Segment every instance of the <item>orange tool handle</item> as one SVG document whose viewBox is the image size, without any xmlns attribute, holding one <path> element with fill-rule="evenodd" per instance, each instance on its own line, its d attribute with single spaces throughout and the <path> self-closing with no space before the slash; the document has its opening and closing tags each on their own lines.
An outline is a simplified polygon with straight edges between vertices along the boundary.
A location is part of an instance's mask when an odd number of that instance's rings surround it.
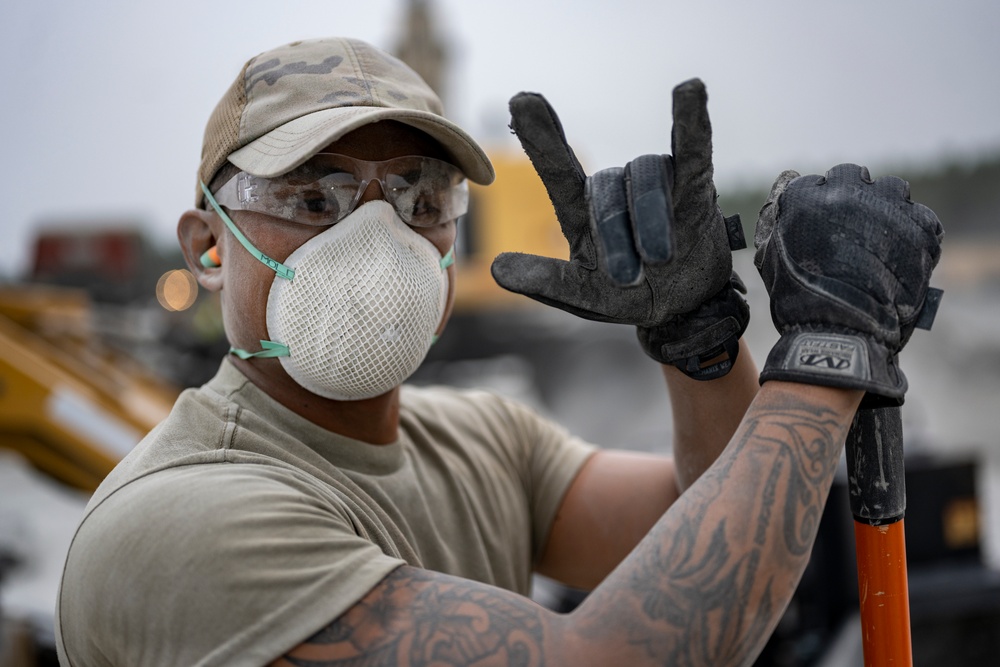
<svg viewBox="0 0 1000 667">
<path fill-rule="evenodd" d="M 912 667 L 912 654 L 904 525 L 905 491 L 901 414 L 899 406 L 885 407 L 863 407 L 859 409 L 848 435 L 846 444 L 850 501 L 855 523 L 855 540 L 864 659 L 865 667 Z"/>
<path fill-rule="evenodd" d="M 854 526 L 858 572 L 859 602 L 862 630 L 862 642 L 866 667 L 912 666 L 912 655 L 907 573 L 903 519 L 891 524 L 876 526 L 856 521 Z"/>
</svg>

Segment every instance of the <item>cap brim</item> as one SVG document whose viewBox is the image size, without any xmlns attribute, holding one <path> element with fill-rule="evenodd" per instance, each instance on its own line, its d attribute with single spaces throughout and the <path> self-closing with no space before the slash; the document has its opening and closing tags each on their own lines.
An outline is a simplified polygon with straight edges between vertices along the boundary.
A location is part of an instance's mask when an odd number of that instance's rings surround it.
<svg viewBox="0 0 1000 667">
<path fill-rule="evenodd" d="M 450 153 L 470 181 L 485 185 L 491 183 L 495 177 L 493 166 L 485 153 L 473 139 L 456 125 L 433 113 L 418 110 L 372 107 L 340 107 L 321 110 L 295 119 L 269 132 L 229 155 L 228 160 L 244 171 L 259 177 L 274 177 L 285 173 L 304 163 L 321 149 L 357 128 L 381 120 L 394 120 L 413 126 L 434 138 Z"/>
</svg>

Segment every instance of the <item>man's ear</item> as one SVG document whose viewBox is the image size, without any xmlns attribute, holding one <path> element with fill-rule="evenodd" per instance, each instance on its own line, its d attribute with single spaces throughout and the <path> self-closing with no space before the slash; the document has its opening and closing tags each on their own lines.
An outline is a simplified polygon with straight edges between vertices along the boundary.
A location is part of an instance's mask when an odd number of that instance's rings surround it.
<svg viewBox="0 0 1000 667">
<path fill-rule="evenodd" d="M 204 210 L 193 209 L 181 214 L 177 230 L 179 242 L 188 267 L 202 287 L 210 291 L 217 291 L 223 288 L 223 275 L 221 265 L 221 253 L 217 247 L 218 238 L 216 232 L 220 222 L 215 214 Z M 201 258 L 214 249 L 219 262 L 205 261 Z"/>
</svg>

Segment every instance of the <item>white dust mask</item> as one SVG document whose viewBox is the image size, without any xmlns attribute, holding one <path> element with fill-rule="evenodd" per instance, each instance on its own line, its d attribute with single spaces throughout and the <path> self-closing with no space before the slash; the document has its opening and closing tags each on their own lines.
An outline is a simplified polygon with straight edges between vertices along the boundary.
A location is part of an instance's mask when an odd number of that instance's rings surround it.
<svg viewBox="0 0 1000 667">
<path fill-rule="evenodd" d="M 277 272 L 267 300 L 266 321 L 270 340 L 261 342 L 263 351 L 252 353 L 235 349 L 230 351 L 241 357 L 278 357 L 285 371 L 302 387 L 322 397 L 339 400 L 357 400 L 377 396 L 399 385 L 419 367 L 433 342 L 447 303 L 448 281 L 446 268 L 453 261 L 451 251 L 443 258 L 432 243 L 406 225 L 388 202 L 377 200 L 365 203 L 335 225 L 301 245 L 281 264 L 257 251 L 224 214 L 224 218 L 246 249 Z"/>
</svg>

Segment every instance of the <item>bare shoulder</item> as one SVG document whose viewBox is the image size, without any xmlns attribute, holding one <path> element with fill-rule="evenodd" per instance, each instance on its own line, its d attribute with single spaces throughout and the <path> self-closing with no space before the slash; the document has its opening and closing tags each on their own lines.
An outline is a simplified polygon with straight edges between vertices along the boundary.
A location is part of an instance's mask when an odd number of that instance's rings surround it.
<svg viewBox="0 0 1000 667">
<path fill-rule="evenodd" d="M 347 612 L 272 664 L 272 667 L 391 665 L 543 665 L 545 661 L 547 626 L 558 618 L 529 599 L 491 586 L 411 567 L 403 566 L 394 571 Z"/>
</svg>

